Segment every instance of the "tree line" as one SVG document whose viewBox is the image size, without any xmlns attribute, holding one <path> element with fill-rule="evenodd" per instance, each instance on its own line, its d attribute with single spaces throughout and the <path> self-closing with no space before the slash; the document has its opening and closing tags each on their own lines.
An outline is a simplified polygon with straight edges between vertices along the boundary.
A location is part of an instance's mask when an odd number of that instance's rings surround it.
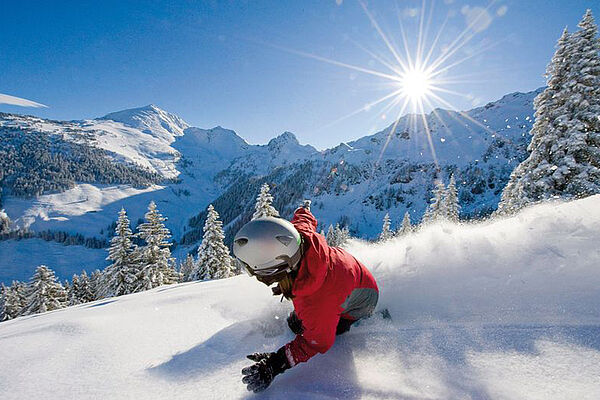
<svg viewBox="0 0 600 400">
<path fill-rule="evenodd" d="M 199 248 L 197 259 L 189 256 L 178 266 L 170 251 L 170 230 L 163 224 L 166 220 L 158 210 L 155 203 L 151 201 L 142 223 L 138 225 L 136 234 L 132 232 L 126 211 L 121 208 L 115 226 L 115 232 L 110 242 L 107 259 L 112 263 L 102 271 L 96 269 L 89 278 L 85 271 L 78 275 L 74 275 L 71 281 L 59 282 L 53 270 L 44 265 L 39 265 L 28 283 L 15 281 L 9 286 L 2 285 L 0 289 L 0 321 L 12 319 L 21 316 L 44 312 L 101 299 L 140 292 L 161 286 L 194 280 L 222 279 L 232 276 L 239 272 L 224 242 L 224 234 L 219 216 L 211 204 L 208 208 L 209 216 L 205 224 L 203 241 Z"/>
</svg>

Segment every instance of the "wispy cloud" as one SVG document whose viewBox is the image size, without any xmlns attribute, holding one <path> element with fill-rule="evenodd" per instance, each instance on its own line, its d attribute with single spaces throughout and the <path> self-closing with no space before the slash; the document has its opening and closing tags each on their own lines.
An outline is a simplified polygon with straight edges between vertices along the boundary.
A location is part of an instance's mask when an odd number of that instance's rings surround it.
<svg viewBox="0 0 600 400">
<path fill-rule="evenodd" d="M 29 100 L 9 95 L 0 93 L 0 104 L 6 104 L 19 106 L 24 107 L 48 108 L 46 105 Z"/>
</svg>

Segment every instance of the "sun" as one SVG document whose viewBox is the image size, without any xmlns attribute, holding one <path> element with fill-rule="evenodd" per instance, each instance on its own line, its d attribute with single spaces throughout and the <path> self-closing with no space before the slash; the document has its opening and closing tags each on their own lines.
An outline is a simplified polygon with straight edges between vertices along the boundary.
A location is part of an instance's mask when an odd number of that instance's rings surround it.
<svg viewBox="0 0 600 400">
<path fill-rule="evenodd" d="M 409 99 L 413 102 L 417 102 L 422 100 L 430 94 L 433 87 L 432 77 L 424 70 L 416 68 L 406 70 L 400 77 L 400 95 Z"/>
<path fill-rule="evenodd" d="M 496 44 L 471 43 L 478 31 L 475 27 L 488 13 L 483 11 L 459 33 L 448 37 L 444 30 L 452 15 L 448 14 L 435 36 L 427 36 L 432 22 L 433 0 L 430 7 L 426 7 L 427 0 L 422 0 L 418 22 L 418 31 L 413 35 L 407 35 L 401 15 L 397 19 L 400 24 L 398 40 L 391 34 L 384 31 L 363 0 L 357 0 L 382 42 L 385 52 L 374 51 L 357 42 L 353 43 L 371 58 L 368 65 L 352 64 L 300 51 L 283 48 L 280 49 L 302 56 L 380 78 L 386 94 L 319 128 L 324 129 L 341 121 L 377 107 L 379 116 L 386 120 L 389 114 L 394 122 L 388 129 L 388 135 L 375 166 L 379 163 L 398 126 L 407 111 L 409 116 L 404 122 L 416 128 L 418 120 L 423 128 L 435 164 L 439 168 L 433 140 L 429 126 L 429 119 L 434 118 L 445 128 L 448 135 L 453 135 L 448 129 L 444 118 L 450 118 L 460 122 L 467 120 L 485 130 L 491 132 L 488 127 L 464 112 L 444 113 L 437 112 L 442 106 L 451 111 L 457 109 L 443 97 L 449 95 L 462 97 L 472 100 L 472 96 L 453 90 L 451 86 L 470 82 L 470 74 L 460 76 L 452 72 L 456 67 L 492 48 Z M 490 0 L 487 10 L 498 0 Z M 373 67 L 380 64 L 380 68 Z"/>
</svg>

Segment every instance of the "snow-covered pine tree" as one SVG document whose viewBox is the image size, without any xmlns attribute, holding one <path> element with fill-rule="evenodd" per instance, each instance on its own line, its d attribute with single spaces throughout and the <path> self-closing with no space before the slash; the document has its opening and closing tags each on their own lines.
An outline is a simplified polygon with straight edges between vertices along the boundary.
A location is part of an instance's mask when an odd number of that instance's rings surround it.
<svg viewBox="0 0 600 400">
<path fill-rule="evenodd" d="M 234 275 L 234 269 L 231 257 L 228 249 L 224 242 L 225 237 L 219 215 L 211 203 L 208 208 L 207 217 L 204 227 L 204 233 L 202 242 L 198 250 L 198 258 L 194 269 L 190 276 L 189 280 L 196 280 L 217 279 L 226 278 Z"/>
<path fill-rule="evenodd" d="M 343 238 L 342 235 L 343 235 L 342 230 L 340 227 L 339 223 L 336 223 L 334 229 L 336 241 L 336 246 L 339 247 L 341 246 Z"/>
<path fill-rule="evenodd" d="M 100 270 L 96 269 L 92 273 L 89 279 L 89 288 L 94 300 L 98 300 L 103 298 L 102 295 L 102 291 L 103 275 Z"/>
<path fill-rule="evenodd" d="M 389 213 L 386 213 L 383 219 L 382 231 L 381 232 L 378 239 L 380 242 L 384 242 L 394 237 L 394 233 L 391 228 L 391 222 L 390 218 Z"/>
<path fill-rule="evenodd" d="M 65 306 L 71 305 L 70 304 L 70 299 L 72 295 L 72 287 L 71 283 L 67 280 L 66 279 L 62 285 L 66 293 L 67 298 L 67 302 Z"/>
<path fill-rule="evenodd" d="M 71 305 L 76 305 L 81 304 L 79 297 L 80 286 L 79 281 L 79 276 L 76 274 L 74 274 L 71 283 L 70 288 L 64 287 L 67 291 L 68 299 L 68 304 Z"/>
<path fill-rule="evenodd" d="M 5 283 L 0 283 L 0 322 L 5 320 L 5 310 L 6 294 L 8 290 L 8 288 L 3 284 Z"/>
<path fill-rule="evenodd" d="M 179 277 L 174 267 L 174 260 L 171 256 L 169 248 L 171 244 L 167 241 L 171 237 L 169 231 L 165 226 L 163 222 L 166 220 L 157 209 L 156 205 L 152 200 L 148 207 L 148 211 L 145 215 L 145 222 L 138 226 L 138 232 L 137 236 L 145 241 L 145 245 L 139 249 L 139 262 L 140 268 L 138 272 L 138 284 L 134 291 L 139 291 L 151 289 L 166 284 L 171 284 L 179 282 Z"/>
<path fill-rule="evenodd" d="M 116 224 L 115 230 L 115 234 L 111 240 L 107 259 L 113 263 L 104 270 L 103 279 L 100 292 L 102 297 L 110 297 L 123 295 L 135 292 L 142 283 L 138 281 L 139 277 L 140 267 L 136 257 L 135 246 L 132 242 L 133 234 L 130 227 L 130 223 L 125 210 L 121 207 Z"/>
<path fill-rule="evenodd" d="M 400 228 L 397 232 L 397 236 L 403 236 L 408 234 L 413 231 L 413 227 L 411 223 L 409 211 L 406 211 L 403 218 L 401 227 Z"/>
<path fill-rule="evenodd" d="M 27 288 L 26 297 L 26 305 L 21 315 L 27 315 L 41 313 L 58 309 L 65 307 L 68 303 L 67 294 L 63 286 L 58 281 L 53 271 L 44 265 L 38 266 L 30 283 Z"/>
<path fill-rule="evenodd" d="M 77 298 L 80 303 L 85 303 L 90 302 L 96 300 L 90 283 L 90 279 L 85 271 L 83 271 L 78 278 L 78 289 L 76 293 Z"/>
<path fill-rule="evenodd" d="M 279 213 L 272 205 L 273 197 L 270 193 L 270 188 L 268 183 L 264 183 L 261 187 L 259 195 L 257 197 L 255 207 L 255 212 L 252 217 L 253 220 L 258 218 L 265 217 L 279 217 Z"/>
<path fill-rule="evenodd" d="M 336 224 L 336 235 L 338 239 L 338 243 L 337 246 L 340 247 L 344 246 L 350 239 L 350 234 L 349 229 L 346 225 L 342 228 L 340 228 L 339 224 Z"/>
<path fill-rule="evenodd" d="M 194 269 L 194 265 L 195 263 L 193 258 L 191 254 L 188 254 L 185 259 L 180 265 L 180 267 L 179 271 L 182 276 L 182 281 L 185 282 L 189 281 L 190 276 Z"/>
<path fill-rule="evenodd" d="M 164 284 L 168 285 L 169 284 L 175 284 L 183 282 L 181 273 L 176 269 L 176 262 L 174 258 L 173 258 L 169 268 L 165 271 L 165 273 Z"/>
<path fill-rule="evenodd" d="M 0 234 L 10 233 L 10 227 L 11 223 L 10 219 L 3 208 L 0 211 Z"/>
<path fill-rule="evenodd" d="M 516 167 L 503 191 L 501 200 L 498 207 L 498 214 L 513 213 L 528 204 L 542 199 L 544 192 L 552 186 L 551 177 L 555 171 L 553 163 L 549 160 L 560 134 L 556 126 L 557 120 L 564 108 L 566 89 L 569 55 L 571 47 L 571 37 L 565 27 L 557 43 L 556 51 L 546 71 L 548 80 L 546 89 L 534 99 L 535 121 L 530 133 L 533 137 L 528 147 L 529 157 Z"/>
<path fill-rule="evenodd" d="M 426 210 L 422 220 L 423 223 L 430 223 L 442 218 L 447 214 L 445 209 L 443 200 L 445 195 L 446 189 L 442 181 L 437 179 L 435 188 L 433 190 L 433 198 L 431 198 L 430 203 Z"/>
<path fill-rule="evenodd" d="M 563 124 L 569 135 L 566 153 L 569 171 L 568 175 L 564 177 L 568 197 L 584 197 L 600 193 L 600 38 L 598 38 L 598 28 L 589 8 L 578 25 L 580 29 L 572 35 L 574 49 L 571 58 L 572 67 L 568 74 L 568 84 L 573 93 L 567 100 L 566 107 L 572 111 L 571 121 Z"/>
<path fill-rule="evenodd" d="M 443 199 L 444 204 L 443 208 L 446 214 L 445 217 L 449 220 L 453 222 L 459 222 L 459 217 L 460 207 L 458 199 L 458 193 L 455 180 L 454 174 L 452 174 Z"/>
<path fill-rule="evenodd" d="M 332 247 L 337 247 L 338 245 L 338 240 L 337 233 L 335 230 L 334 225 L 330 224 L 327 231 L 327 234 L 325 235 L 327 244 Z"/>
<path fill-rule="evenodd" d="M 569 198 L 585 197 L 600 192 L 600 106 L 600 42 L 597 36 L 597 28 L 589 9 L 578 26 L 582 29 L 571 35 L 565 30 L 557 44 L 557 49 L 547 69 L 548 86 L 534 101 L 536 119 L 531 131 L 533 137 L 528 149 L 530 156 L 514 170 L 504 191 L 498 209 L 498 213 L 512 213 L 529 204 L 554 197 Z"/>
<path fill-rule="evenodd" d="M 0 319 L 0 321 L 12 319 L 17 317 L 21 315 L 26 305 L 26 299 L 27 285 L 23 282 L 17 281 L 13 281 L 10 287 L 6 287 L 4 294 L 4 312 L 3 319 Z"/>
</svg>

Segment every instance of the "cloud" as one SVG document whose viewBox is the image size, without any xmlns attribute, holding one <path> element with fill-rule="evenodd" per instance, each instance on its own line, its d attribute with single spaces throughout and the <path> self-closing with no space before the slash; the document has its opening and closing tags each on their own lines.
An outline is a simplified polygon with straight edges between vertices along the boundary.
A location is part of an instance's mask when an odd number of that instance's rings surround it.
<svg viewBox="0 0 600 400">
<path fill-rule="evenodd" d="M 481 7 L 471 7 L 466 5 L 462 7 L 461 12 L 465 17 L 465 21 L 470 28 L 475 32 L 480 32 L 488 28 L 492 22 L 492 17 L 487 10 Z"/>
<path fill-rule="evenodd" d="M 5 104 L 26 107 L 47 108 L 46 105 L 29 100 L 5 94 L 0 93 L 0 104 Z"/>
</svg>

